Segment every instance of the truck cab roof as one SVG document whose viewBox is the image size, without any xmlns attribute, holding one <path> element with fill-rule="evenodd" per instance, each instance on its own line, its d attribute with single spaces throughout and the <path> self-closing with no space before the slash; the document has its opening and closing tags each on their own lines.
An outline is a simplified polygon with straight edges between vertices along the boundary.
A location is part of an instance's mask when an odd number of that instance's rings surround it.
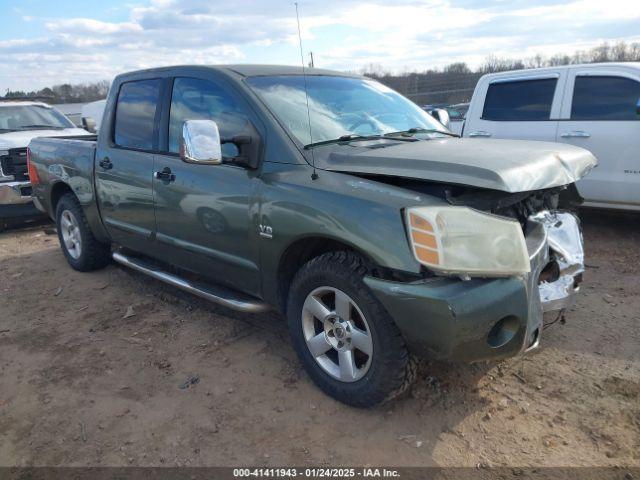
<svg viewBox="0 0 640 480">
<path fill-rule="evenodd" d="M 301 66 L 274 65 L 262 64 L 226 64 L 222 65 L 179 65 L 138 70 L 118 75 L 117 79 L 157 73 L 164 73 L 174 71 L 184 71 L 184 69 L 201 69 L 218 71 L 227 74 L 233 74 L 243 77 L 268 76 L 289 75 L 303 75 L 303 70 Z M 356 74 L 318 68 L 305 68 L 304 73 L 308 75 L 325 75 L 360 78 L 361 76 Z"/>
<path fill-rule="evenodd" d="M 640 69 L 640 62 L 608 62 L 606 63 L 598 63 L 578 64 L 562 65 L 539 68 L 514 70 L 504 71 L 486 74 L 482 78 L 490 79 L 500 77 L 516 77 L 520 75 L 525 75 L 529 76 L 547 72 L 553 73 L 559 70 L 585 70 L 608 69 L 606 70 L 623 68 L 636 70 Z"/>
</svg>

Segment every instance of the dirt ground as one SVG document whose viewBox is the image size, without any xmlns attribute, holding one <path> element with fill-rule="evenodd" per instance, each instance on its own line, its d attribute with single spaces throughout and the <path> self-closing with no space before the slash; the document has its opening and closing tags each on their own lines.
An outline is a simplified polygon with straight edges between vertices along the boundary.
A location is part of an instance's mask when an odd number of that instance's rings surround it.
<svg viewBox="0 0 640 480">
<path fill-rule="evenodd" d="M 0 466 L 86 465 L 200 466 L 227 465 L 552 466 L 640 466 L 640 267 L 637 254 L 640 243 L 640 216 L 583 212 L 588 267 L 578 304 L 568 312 L 566 325 L 557 324 L 544 331 L 541 348 L 526 356 L 498 363 L 473 365 L 423 364 L 420 379 L 408 396 L 378 409 L 356 410 L 324 396 L 306 377 L 292 350 L 283 320 L 276 315 L 244 316 L 209 304 L 114 264 L 96 273 L 82 274 L 69 269 L 59 249 L 57 238 L 38 227 L 0 233 Z"/>
</svg>

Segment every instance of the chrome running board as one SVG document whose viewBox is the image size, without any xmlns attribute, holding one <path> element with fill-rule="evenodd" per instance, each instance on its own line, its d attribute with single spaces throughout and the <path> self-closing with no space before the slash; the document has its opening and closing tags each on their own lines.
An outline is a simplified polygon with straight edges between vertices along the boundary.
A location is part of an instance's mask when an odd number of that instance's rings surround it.
<svg viewBox="0 0 640 480">
<path fill-rule="evenodd" d="M 112 255 L 114 261 L 132 269 L 140 272 L 202 298 L 234 310 L 250 313 L 260 313 L 270 310 L 269 305 L 249 296 L 221 286 L 212 285 L 191 281 L 180 277 L 174 274 L 161 270 L 155 265 L 141 258 L 127 256 L 120 252 L 114 252 Z"/>
</svg>

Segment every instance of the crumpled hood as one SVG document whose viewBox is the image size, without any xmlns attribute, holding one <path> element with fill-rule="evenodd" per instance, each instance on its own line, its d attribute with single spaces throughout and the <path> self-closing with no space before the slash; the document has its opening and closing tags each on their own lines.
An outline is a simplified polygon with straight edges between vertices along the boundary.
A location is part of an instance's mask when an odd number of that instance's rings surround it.
<svg viewBox="0 0 640 480">
<path fill-rule="evenodd" d="M 7 150 L 13 148 L 22 148 L 27 147 L 29 143 L 33 138 L 40 137 L 55 137 L 66 136 L 89 135 L 93 135 L 82 128 L 67 128 L 62 130 L 50 130 L 46 129 L 42 130 L 30 130 L 0 133 L 0 150 Z"/>
<path fill-rule="evenodd" d="M 503 191 L 512 193 L 537 190 L 561 186 L 576 182 L 598 164 L 596 158 L 587 150 L 569 145 L 548 142 L 457 138 L 448 138 L 403 143 L 377 148 L 356 143 L 351 146 L 342 146 L 320 160 L 318 166 L 331 171 L 401 177 L 472 186 Z"/>
</svg>

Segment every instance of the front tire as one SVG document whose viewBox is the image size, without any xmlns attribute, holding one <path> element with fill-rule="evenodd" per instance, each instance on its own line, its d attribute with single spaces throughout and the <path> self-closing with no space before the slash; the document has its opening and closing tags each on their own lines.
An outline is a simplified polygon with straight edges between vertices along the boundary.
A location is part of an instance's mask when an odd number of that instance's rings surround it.
<svg viewBox="0 0 640 480">
<path fill-rule="evenodd" d="M 287 306 L 287 318 L 294 347 L 309 376 L 325 393 L 342 402 L 357 407 L 370 407 L 387 401 L 403 393 L 411 384 L 415 376 L 415 364 L 394 321 L 364 283 L 363 278 L 367 271 L 364 261 L 356 254 L 349 252 L 331 252 L 313 259 L 303 266 L 295 276 L 289 290 Z"/>
<path fill-rule="evenodd" d="M 85 272 L 99 269 L 105 267 L 111 259 L 110 245 L 100 242 L 95 238 L 80 204 L 74 194 L 67 193 L 58 202 L 56 213 L 56 225 L 61 248 L 70 266 L 76 270 Z"/>
</svg>

